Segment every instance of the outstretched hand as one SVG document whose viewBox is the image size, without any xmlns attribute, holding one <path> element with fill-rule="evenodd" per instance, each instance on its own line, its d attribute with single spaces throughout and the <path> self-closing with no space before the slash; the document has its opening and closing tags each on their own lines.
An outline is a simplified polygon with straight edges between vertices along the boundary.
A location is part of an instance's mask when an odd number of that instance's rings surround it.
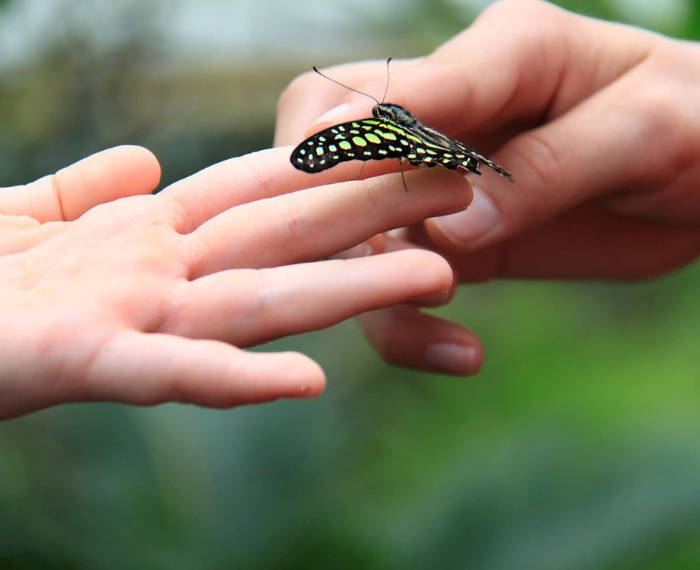
<svg viewBox="0 0 700 570">
<path fill-rule="evenodd" d="M 700 106 L 700 45 L 667 38 L 635 28 L 581 17 L 537 0 L 505 0 L 487 9 L 470 28 L 425 58 L 392 62 L 388 101 L 406 107 L 424 123 L 462 141 L 510 170 L 517 184 L 511 185 L 486 170 L 482 178 L 471 177 L 475 200 L 466 211 L 431 220 L 403 231 L 401 239 L 439 252 L 450 261 L 462 283 L 496 278 L 637 280 L 669 272 L 693 261 L 700 251 Z M 481 348 L 473 335 L 460 326 L 420 313 L 416 307 L 404 305 L 362 316 L 361 321 L 369 337 L 388 360 L 411 367 L 464 374 L 475 371 L 481 363 Z M 308 74 L 294 81 L 280 100 L 276 142 L 289 145 L 330 124 L 368 115 L 367 99 Z M 385 62 L 369 62 L 324 70 L 329 76 L 362 92 L 381 95 L 386 79 Z M 446 344 L 440 364 L 425 355 L 438 343 Z M 388 249 L 405 246 L 388 240 Z"/>
<path fill-rule="evenodd" d="M 318 395 L 326 382 L 319 365 L 298 353 L 252 353 L 239 349 L 286 335 L 322 328 L 365 311 L 447 291 L 452 285 L 451 267 L 438 255 L 417 249 L 345 260 L 316 261 L 367 241 L 365 254 L 383 245 L 371 236 L 430 216 L 463 210 L 472 198 L 468 182 L 451 173 L 436 178 L 418 172 L 406 177 L 413 191 L 406 197 L 400 176 L 334 184 L 333 172 L 314 178 L 295 171 L 289 163 L 290 149 L 269 150 L 220 163 L 151 196 L 161 173 L 154 155 L 139 147 L 118 147 L 95 155 L 29 185 L 0 190 L 0 418 L 8 418 L 62 402 L 105 400 L 141 405 L 180 401 L 215 407 Z M 328 186 L 301 189 L 322 182 Z"/>
</svg>

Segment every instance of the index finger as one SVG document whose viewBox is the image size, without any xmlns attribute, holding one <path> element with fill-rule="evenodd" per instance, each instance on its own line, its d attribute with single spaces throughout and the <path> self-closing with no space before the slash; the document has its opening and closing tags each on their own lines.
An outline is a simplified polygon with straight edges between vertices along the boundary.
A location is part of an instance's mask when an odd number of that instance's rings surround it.
<svg viewBox="0 0 700 570">
<path fill-rule="evenodd" d="M 311 175 L 294 168 L 290 161 L 292 148 L 267 149 L 218 163 L 173 184 L 162 191 L 158 196 L 162 199 L 170 199 L 177 203 L 186 215 L 181 218 L 178 230 L 182 233 L 189 233 L 217 215 L 235 206 L 300 190 L 353 179 L 357 177 L 357 169 L 355 165 L 347 163 L 326 171 Z"/>
</svg>

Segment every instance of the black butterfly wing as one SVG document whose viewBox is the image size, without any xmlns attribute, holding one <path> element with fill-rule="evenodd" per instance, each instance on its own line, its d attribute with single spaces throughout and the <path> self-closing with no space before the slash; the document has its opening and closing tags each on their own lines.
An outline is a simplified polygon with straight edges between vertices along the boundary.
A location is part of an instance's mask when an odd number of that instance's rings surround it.
<svg viewBox="0 0 700 570">
<path fill-rule="evenodd" d="M 451 138 L 436 130 L 417 122 L 413 130 L 421 142 L 415 146 L 420 159 L 416 163 L 421 163 L 431 166 L 439 164 L 449 169 L 463 168 L 473 173 L 480 175 L 478 168 L 480 164 L 484 164 L 512 182 L 512 177 L 507 171 L 489 159 L 473 150 L 457 140 Z"/>
<path fill-rule="evenodd" d="M 411 153 L 412 144 L 406 136 L 405 130 L 390 122 L 371 118 L 344 123 L 325 129 L 302 142 L 293 150 L 290 160 L 294 167 L 305 172 L 316 173 L 333 167 L 342 162 L 357 160 L 365 161 L 392 158 L 404 158 Z"/>
<path fill-rule="evenodd" d="M 479 175 L 478 166 L 483 163 L 512 182 L 512 177 L 507 171 L 492 161 L 462 143 L 420 123 L 416 119 L 411 126 L 398 124 L 392 120 L 369 118 L 336 125 L 320 132 L 307 139 L 297 146 L 290 157 L 291 162 L 294 167 L 305 172 L 316 173 L 333 167 L 342 162 L 357 160 L 363 161 L 395 158 L 404 160 L 413 165 L 440 166 L 451 169 L 462 168 Z"/>
<path fill-rule="evenodd" d="M 494 162 L 465 145 L 458 140 L 452 139 L 452 141 L 457 148 L 465 155 L 465 161 L 463 167 L 473 172 L 480 174 L 476 169 L 481 162 L 513 183 L 514 181 L 510 173 Z M 471 167 L 467 164 L 473 164 L 474 168 Z"/>
</svg>

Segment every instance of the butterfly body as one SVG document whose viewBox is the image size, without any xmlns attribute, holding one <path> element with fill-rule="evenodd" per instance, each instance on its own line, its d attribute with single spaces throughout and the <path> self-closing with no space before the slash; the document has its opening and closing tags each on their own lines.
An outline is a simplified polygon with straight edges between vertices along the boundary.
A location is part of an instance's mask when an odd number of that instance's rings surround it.
<svg viewBox="0 0 700 570">
<path fill-rule="evenodd" d="M 372 110 L 372 117 L 344 123 L 330 127 L 310 137 L 297 146 L 291 156 L 291 162 L 297 169 L 312 173 L 323 171 L 345 161 L 356 160 L 364 161 L 397 158 L 415 166 L 424 165 L 430 167 L 440 165 L 449 169 L 462 168 L 479 175 L 478 166 L 483 163 L 512 182 L 512 176 L 504 169 L 460 142 L 424 125 L 407 110 L 397 105 L 379 102 Z"/>
</svg>

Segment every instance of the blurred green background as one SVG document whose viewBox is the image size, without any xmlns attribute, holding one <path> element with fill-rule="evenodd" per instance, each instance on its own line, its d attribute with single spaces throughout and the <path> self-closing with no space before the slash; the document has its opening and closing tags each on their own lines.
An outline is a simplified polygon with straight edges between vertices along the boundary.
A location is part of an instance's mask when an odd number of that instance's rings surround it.
<svg viewBox="0 0 700 570">
<path fill-rule="evenodd" d="M 484 341 L 488 357 L 482 374 L 467 380 L 402 371 L 382 363 L 350 321 L 327 331 L 281 340 L 261 349 L 299 349 L 321 362 L 329 377 L 328 391 L 315 402 L 290 402 L 219 412 L 174 405 L 142 410 L 107 404 L 65 406 L 0 424 L 0 568 L 294 569 L 298 568 L 637 569 L 700 569 L 700 401 L 698 333 L 700 268 L 694 266 L 671 276 L 640 285 L 499 282 L 463 288 L 456 301 L 439 312 L 471 327 Z M 488 1 L 374 0 L 321 1 L 127 0 L 0 0 L 0 186 L 30 181 L 100 149 L 120 143 L 145 144 L 161 159 L 166 184 L 217 161 L 271 145 L 276 99 L 290 79 L 309 68 L 365 58 L 422 56 L 469 24 Z M 700 38 L 700 1 L 574 0 L 558 4 L 585 14 L 638 24 L 680 37 Z"/>
</svg>

